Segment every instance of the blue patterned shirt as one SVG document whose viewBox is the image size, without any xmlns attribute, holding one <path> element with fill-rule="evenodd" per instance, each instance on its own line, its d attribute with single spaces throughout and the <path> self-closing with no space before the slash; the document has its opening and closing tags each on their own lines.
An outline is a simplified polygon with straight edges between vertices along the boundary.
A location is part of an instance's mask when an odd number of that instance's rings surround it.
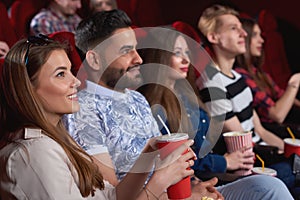
<svg viewBox="0 0 300 200">
<path fill-rule="evenodd" d="M 150 107 L 144 96 L 135 91 L 127 89 L 122 93 L 108 89 L 91 82 L 87 81 L 87 88 L 79 92 L 80 111 L 74 114 L 66 115 L 64 119 L 67 128 L 71 135 L 89 154 L 94 155 L 108 151 L 112 159 L 118 179 L 122 179 L 131 168 L 141 153 L 148 140 L 152 137 L 160 135 L 160 133 L 156 122 L 152 115 Z"/>
</svg>

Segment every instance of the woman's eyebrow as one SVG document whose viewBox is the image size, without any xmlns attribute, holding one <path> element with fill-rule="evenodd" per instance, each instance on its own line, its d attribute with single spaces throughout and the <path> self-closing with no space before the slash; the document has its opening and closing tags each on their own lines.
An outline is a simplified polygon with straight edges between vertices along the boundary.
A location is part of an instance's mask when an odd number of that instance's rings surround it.
<svg viewBox="0 0 300 200">
<path fill-rule="evenodd" d="M 58 66 L 60 67 L 56 67 L 54 70 L 54 72 L 58 71 L 59 70 L 68 70 L 68 68 L 64 66 Z"/>
</svg>

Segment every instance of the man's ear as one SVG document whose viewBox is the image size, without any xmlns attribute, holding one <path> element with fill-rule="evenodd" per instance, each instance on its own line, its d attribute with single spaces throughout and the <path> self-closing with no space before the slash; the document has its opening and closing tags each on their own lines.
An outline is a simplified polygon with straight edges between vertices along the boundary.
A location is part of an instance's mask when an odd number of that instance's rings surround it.
<svg viewBox="0 0 300 200">
<path fill-rule="evenodd" d="M 63 0 L 55 0 L 53 1 L 57 3 L 55 4 L 62 5 L 63 5 L 64 1 L 63 3 Z"/>
<path fill-rule="evenodd" d="M 89 66 L 93 69 L 97 71 L 99 71 L 100 70 L 102 66 L 101 65 L 101 59 L 99 55 L 99 53 L 98 55 L 95 51 L 89 50 L 88 52 L 87 50 L 86 56 L 86 60 Z"/>
<path fill-rule="evenodd" d="M 219 40 L 218 34 L 214 32 L 210 32 L 207 34 L 207 38 L 208 40 L 211 44 L 215 44 L 218 43 L 218 38 Z"/>
</svg>

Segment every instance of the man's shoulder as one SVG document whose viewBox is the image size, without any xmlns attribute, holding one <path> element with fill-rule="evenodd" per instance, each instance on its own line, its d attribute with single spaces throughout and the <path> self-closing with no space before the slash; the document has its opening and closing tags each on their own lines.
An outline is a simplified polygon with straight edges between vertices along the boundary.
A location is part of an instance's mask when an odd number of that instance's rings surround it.
<svg viewBox="0 0 300 200">
<path fill-rule="evenodd" d="M 42 9 L 35 15 L 34 16 L 32 19 L 32 21 L 34 21 L 44 19 L 48 19 L 48 20 L 52 18 L 53 18 L 54 15 L 53 14 L 51 11 L 51 10 L 44 8 Z"/>
<path fill-rule="evenodd" d="M 132 96 L 145 99 L 145 97 L 139 92 L 135 90 L 131 89 L 126 89 L 128 94 L 130 94 Z"/>
<path fill-rule="evenodd" d="M 204 71 L 205 74 L 209 80 L 212 80 L 217 77 L 220 76 L 220 71 L 215 67 L 211 64 L 210 64 L 208 65 L 207 65 Z"/>
<path fill-rule="evenodd" d="M 223 90 L 225 90 L 224 78 L 220 72 L 220 71 L 213 67 L 207 67 L 196 82 L 197 86 L 200 91 L 204 89 L 205 90 L 212 88 L 219 88 Z"/>
<path fill-rule="evenodd" d="M 242 73 L 239 72 L 234 69 L 232 69 L 232 72 L 236 78 L 236 79 L 240 79 L 238 78 L 242 77 Z M 246 73 L 247 73 L 247 72 L 246 71 Z"/>
<path fill-rule="evenodd" d="M 78 96 L 82 96 L 89 95 L 92 93 L 86 89 L 83 89 L 78 92 Z"/>
<path fill-rule="evenodd" d="M 128 94 L 132 97 L 133 97 L 134 100 L 144 104 L 146 103 L 147 105 L 148 103 L 145 97 L 139 92 L 135 90 L 127 89 L 127 94 Z"/>
<path fill-rule="evenodd" d="M 78 100 L 81 106 L 83 103 L 83 105 L 93 103 L 91 102 L 95 102 L 96 95 L 94 94 L 93 94 L 85 89 L 81 90 L 80 90 L 77 95 L 78 96 Z"/>
</svg>

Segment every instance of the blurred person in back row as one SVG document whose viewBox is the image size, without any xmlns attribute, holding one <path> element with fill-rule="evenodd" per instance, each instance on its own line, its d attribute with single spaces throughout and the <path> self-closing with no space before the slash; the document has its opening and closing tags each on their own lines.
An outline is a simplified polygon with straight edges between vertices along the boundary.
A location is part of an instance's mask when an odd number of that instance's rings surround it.
<svg viewBox="0 0 300 200">
<path fill-rule="evenodd" d="M 117 8 L 117 5 L 115 0 L 90 0 L 90 4 L 89 7 L 90 5 L 91 14 L 94 14 L 95 12 L 106 11 L 112 10 Z"/>
<path fill-rule="evenodd" d="M 9 47 L 7 43 L 3 41 L 0 41 L 0 58 L 4 58 L 9 50 Z"/>
<path fill-rule="evenodd" d="M 81 7 L 81 0 L 50 0 L 49 4 L 46 8 L 42 8 L 39 13 L 36 14 L 31 21 L 30 26 L 30 34 L 35 35 L 40 33 L 43 34 L 48 34 L 60 31 L 74 32 L 81 19 L 77 12 Z"/>
</svg>

